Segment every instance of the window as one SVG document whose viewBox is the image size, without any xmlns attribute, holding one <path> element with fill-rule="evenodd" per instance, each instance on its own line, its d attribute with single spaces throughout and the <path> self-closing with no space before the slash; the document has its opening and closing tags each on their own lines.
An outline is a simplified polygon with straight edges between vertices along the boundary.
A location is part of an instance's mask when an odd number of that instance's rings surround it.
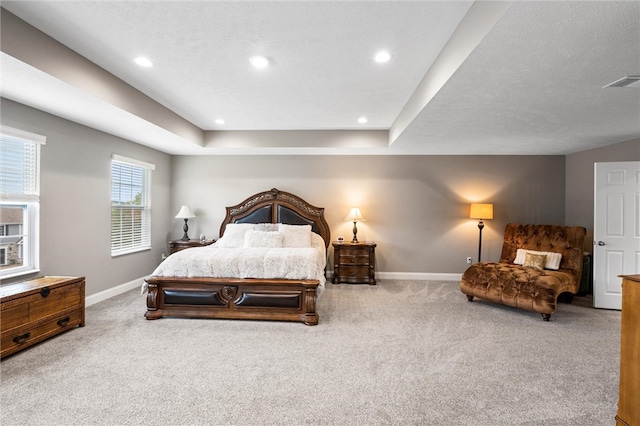
<svg viewBox="0 0 640 426">
<path fill-rule="evenodd" d="M 143 250 L 151 249 L 151 175 L 156 166 L 144 162 L 114 155 L 111 164 L 111 251 L 112 257 Z"/>
<path fill-rule="evenodd" d="M 0 273 L 0 278 L 7 278 L 39 271 L 39 208 L 40 176 L 40 147 L 46 143 L 46 137 L 5 126 L 0 126 L 0 230 L 0 248 L 1 252 Z"/>
</svg>

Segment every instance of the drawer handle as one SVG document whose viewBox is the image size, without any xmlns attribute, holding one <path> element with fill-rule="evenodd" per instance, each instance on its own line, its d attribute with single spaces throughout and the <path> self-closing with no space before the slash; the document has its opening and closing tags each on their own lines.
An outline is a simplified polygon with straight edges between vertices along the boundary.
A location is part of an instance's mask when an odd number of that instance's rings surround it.
<svg viewBox="0 0 640 426">
<path fill-rule="evenodd" d="M 50 293 L 50 288 L 48 287 L 43 287 L 40 292 L 41 296 L 44 298 L 48 297 Z"/>
<path fill-rule="evenodd" d="M 27 341 L 30 337 L 30 333 L 29 332 L 22 335 L 14 337 L 13 340 L 14 343 L 21 344 Z"/>
<path fill-rule="evenodd" d="M 66 326 L 70 321 L 72 319 L 68 316 L 64 318 L 57 321 L 57 324 L 62 327 L 62 326 Z"/>
</svg>

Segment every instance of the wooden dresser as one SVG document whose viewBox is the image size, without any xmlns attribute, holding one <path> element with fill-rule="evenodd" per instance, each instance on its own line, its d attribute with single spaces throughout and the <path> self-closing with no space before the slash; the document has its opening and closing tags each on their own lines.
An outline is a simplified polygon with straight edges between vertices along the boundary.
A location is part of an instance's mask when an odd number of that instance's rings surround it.
<svg viewBox="0 0 640 426">
<path fill-rule="evenodd" d="M 342 282 L 353 283 L 367 283 L 371 285 L 376 285 L 375 274 L 375 250 L 376 244 L 372 242 L 334 242 L 332 244 L 334 251 L 334 272 L 332 281 L 334 284 Z"/>
<path fill-rule="evenodd" d="M 615 418 L 618 426 L 633 426 L 640 425 L 640 275 L 623 275 L 622 290 L 621 335 L 619 393 L 618 410 Z"/>
<path fill-rule="evenodd" d="M 85 277 L 75 277 L 47 276 L 0 287 L 0 329 L 1 333 L 0 358 L 6 357 L 74 327 L 85 325 Z"/>
</svg>

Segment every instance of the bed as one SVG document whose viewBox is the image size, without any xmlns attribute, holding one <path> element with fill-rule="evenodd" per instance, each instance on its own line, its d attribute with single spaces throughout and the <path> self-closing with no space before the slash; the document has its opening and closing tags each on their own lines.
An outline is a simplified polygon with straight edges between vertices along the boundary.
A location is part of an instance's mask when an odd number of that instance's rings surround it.
<svg viewBox="0 0 640 426">
<path fill-rule="evenodd" d="M 165 317 L 290 321 L 302 322 L 307 325 L 317 325 L 319 320 L 316 310 L 316 301 L 325 284 L 326 253 L 330 238 L 330 229 L 324 217 L 324 208 L 315 207 L 296 195 L 275 188 L 251 196 L 239 204 L 226 208 L 226 216 L 220 227 L 220 239 L 210 246 L 179 251 L 168 257 L 145 282 L 147 293 L 147 311 L 144 316 L 149 320 Z M 311 227 L 313 250 L 318 250 L 317 246 L 321 244 L 322 267 L 312 275 L 292 278 L 285 267 L 280 264 L 264 269 L 270 272 L 267 278 L 246 277 L 247 273 L 232 275 L 233 267 L 206 260 L 204 256 L 217 251 L 222 257 L 240 250 L 229 244 L 233 233 L 246 228 L 251 230 L 251 237 L 264 236 L 266 231 L 273 231 L 275 226 L 287 232 Z M 165 263 L 169 261 L 175 264 L 182 258 L 189 259 L 191 266 L 180 270 L 180 265 L 167 274 Z M 207 272 L 198 268 L 209 261 L 216 276 L 203 276 Z M 282 261 L 286 265 L 299 263 L 296 258 Z M 252 252 L 271 253 L 279 250 L 257 249 Z M 293 254 L 306 250 L 286 249 Z M 246 263 L 252 260 L 241 260 Z"/>
</svg>

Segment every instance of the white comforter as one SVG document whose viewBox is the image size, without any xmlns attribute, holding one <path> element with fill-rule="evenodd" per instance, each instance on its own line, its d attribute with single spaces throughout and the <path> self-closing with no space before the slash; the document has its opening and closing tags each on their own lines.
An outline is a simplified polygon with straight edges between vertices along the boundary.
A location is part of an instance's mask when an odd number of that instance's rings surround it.
<svg viewBox="0 0 640 426">
<path fill-rule="evenodd" d="M 209 246 L 188 249 L 177 252 L 166 258 L 153 272 L 151 276 L 174 277 L 214 277 L 218 278 L 309 279 L 320 280 L 318 295 L 324 290 L 325 279 L 326 253 L 324 243 L 320 237 L 319 241 L 313 238 L 311 248 L 226 248 L 218 247 L 215 243 Z"/>
</svg>

